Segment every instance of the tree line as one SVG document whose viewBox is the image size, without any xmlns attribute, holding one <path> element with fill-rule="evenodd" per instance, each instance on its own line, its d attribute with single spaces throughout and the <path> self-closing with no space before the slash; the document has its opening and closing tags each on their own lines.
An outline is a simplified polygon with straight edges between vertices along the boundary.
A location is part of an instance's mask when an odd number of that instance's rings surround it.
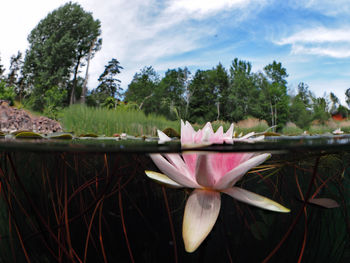
<svg viewBox="0 0 350 263">
<path fill-rule="evenodd" d="M 289 121 L 296 123 L 301 128 L 307 128 L 313 120 L 324 122 L 329 119 L 331 113 L 339 112 L 346 117 L 349 110 L 340 104 L 339 100 L 333 93 L 317 98 L 302 81 L 294 93 L 287 90 L 287 71 L 280 62 L 273 61 L 258 72 L 252 72 L 252 66 L 250 62 L 234 58 L 229 68 L 225 69 L 221 63 L 209 70 L 198 70 L 192 74 L 187 68 L 168 69 L 162 78 L 151 66 L 145 67 L 135 74 L 127 89 L 124 93 L 117 77 L 123 68 L 117 58 L 110 58 L 98 80 L 98 86 L 91 90 L 87 90 L 88 73 L 90 62 L 102 46 L 101 23 L 76 3 L 69 2 L 48 14 L 31 32 L 28 37 L 29 46 L 24 55 L 20 52 L 12 56 L 10 62 L 9 73 L 5 75 L 5 70 L 0 59 L 0 98 L 12 101 L 16 98 L 30 108 L 54 118 L 61 109 L 77 102 L 92 106 L 113 108 L 117 107 L 119 101 L 144 112 L 161 114 L 172 120 L 181 118 L 194 122 L 203 123 L 207 121 L 221 120 L 231 122 L 235 122 L 248 117 L 252 117 L 266 120 L 272 126 L 282 126 Z M 345 93 L 348 105 L 350 103 L 350 88 Z"/>
<path fill-rule="evenodd" d="M 169 69 L 161 79 L 152 67 L 146 67 L 135 74 L 124 95 L 124 101 L 136 103 L 137 107 L 148 113 L 156 113 L 164 115 L 171 119 L 177 119 L 181 118 L 195 122 L 202 123 L 209 121 L 221 120 L 231 122 L 235 122 L 250 117 L 266 120 L 272 126 L 281 127 L 290 121 L 302 128 L 307 128 L 315 120 L 319 123 L 324 123 L 330 118 L 331 114 L 338 113 L 347 118 L 348 109 L 340 104 L 339 100 L 334 93 L 326 94 L 322 97 L 318 97 L 313 94 L 306 83 L 300 82 L 295 92 L 287 89 L 287 71 L 280 62 L 274 61 L 264 67 L 262 71 L 252 73 L 252 66 L 250 62 L 234 58 L 229 69 L 225 69 L 221 63 L 209 70 L 198 70 L 192 75 L 188 68 Z M 350 88 L 346 92 L 347 101 L 350 105 Z"/>
</svg>

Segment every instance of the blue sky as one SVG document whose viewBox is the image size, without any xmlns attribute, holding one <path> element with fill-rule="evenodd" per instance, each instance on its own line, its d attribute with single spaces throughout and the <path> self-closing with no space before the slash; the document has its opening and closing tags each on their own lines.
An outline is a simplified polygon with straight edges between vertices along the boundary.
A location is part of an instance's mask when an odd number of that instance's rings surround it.
<svg viewBox="0 0 350 263">
<path fill-rule="evenodd" d="M 287 81 L 291 92 L 301 82 L 305 82 L 317 96 L 323 96 L 324 92 L 333 91 L 345 105 L 344 96 L 345 90 L 350 87 L 350 0 L 287 0 L 283 1 L 273 0 L 142 0 L 77 0 L 85 10 L 93 13 L 93 17 L 101 20 L 102 28 L 103 47 L 91 62 L 90 69 L 89 87 L 93 88 L 108 61 L 112 58 L 118 59 L 124 68 L 119 76 L 123 88 L 126 89 L 134 74 L 145 66 L 153 66 L 161 76 L 167 69 L 187 66 L 193 74 L 198 69 L 209 69 L 221 62 L 227 70 L 235 57 L 252 63 L 254 72 L 262 71 L 263 67 L 275 60 L 282 63 L 289 75 Z M 1 29 L 0 54 L 2 63 L 8 68 L 9 58 L 19 50 L 24 52 L 28 45 L 26 39 L 32 28 L 51 11 L 67 2 L 63 0 L 52 0 L 48 1 L 38 0 L 19 0 L 3 2 L 0 12 Z M 13 12 L 17 12 L 19 19 L 13 19 Z"/>
</svg>

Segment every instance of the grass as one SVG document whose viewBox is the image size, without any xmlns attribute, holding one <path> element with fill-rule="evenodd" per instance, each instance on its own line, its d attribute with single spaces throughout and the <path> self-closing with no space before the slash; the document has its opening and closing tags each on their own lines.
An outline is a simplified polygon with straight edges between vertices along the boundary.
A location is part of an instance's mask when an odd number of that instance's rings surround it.
<svg viewBox="0 0 350 263">
<path fill-rule="evenodd" d="M 59 120 L 62 125 L 64 130 L 68 132 L 73 132 L 77 135 L 89 133 L 93 133 L 99 135 L 111 136 L 114 134 L 126 133 L 130 135 L 139 136 L 146 135 L 153 136 L 157 136 L 157 129 L 162 130 L 166 128 L 172 128 L 178 131 L 180 130 L 180 121 L 168 121 L 165 117 L 152 114 L 146 115 L 141 111 L 133 110 L 125 110 L 123 109 L 111 110 L 104 108 L 95 108 L 79 105 L 73 105 L 63 110 L 61 119 Z"/>
</svg>

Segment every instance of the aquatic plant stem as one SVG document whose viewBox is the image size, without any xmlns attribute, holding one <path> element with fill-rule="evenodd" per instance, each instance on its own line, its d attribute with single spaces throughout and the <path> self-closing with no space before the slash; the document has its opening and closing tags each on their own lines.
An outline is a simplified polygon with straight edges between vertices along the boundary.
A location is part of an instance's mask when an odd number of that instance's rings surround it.
<svg viewBox="0 0 350 263">
<path fill-rule="evenodd" d="M 119 191 L 118 192 L 119 207 L 121 215 L 122 226 L 124 234 L 124 238 L 125 237 L 128 250 L 131 262 L 133 263 L 135 262 L 133 256 L 132 252 L 128 238 L 126 229 L 124 215 L 123 210 L 122 199 L 120 183 L 120 179 L 118 182 Z"/>
<path fill-rule="evenodd" d="M 317 174 L 317 170 L 320 158 L 320 156 L 319 155 L 316 159 L 314 167 L 313 174 L 308 187 L 307 192 L 305 196 L 305 199 L 302 206 L 294 220 L 285 234 L 277 245 L 270 253 L 262 262 L 263 263 L 265 263 L 269 261 L 272 257 L 279 249 L 281 246 L 289 236 L 292 231 L 296 225 L 304 211 L 304 207 L 305 208 L 307 204 L 307 200 L 308 200 L 311 193 L 312 186 Z"/>
<path fill-rule="evenodd" d="M 162 190 L 164 198 L 164 200 L 166 207 L 167 212 L 170 226 L 173 241 L 174 251 L 175 263 L 179 262 L 178 261 L 177 250 L 177 246 L 176 241 L 174 228 L 172 219 L 169 206 L 167 197 L 165 188 L 166 187 L 162 186 Z"/>
</svg>

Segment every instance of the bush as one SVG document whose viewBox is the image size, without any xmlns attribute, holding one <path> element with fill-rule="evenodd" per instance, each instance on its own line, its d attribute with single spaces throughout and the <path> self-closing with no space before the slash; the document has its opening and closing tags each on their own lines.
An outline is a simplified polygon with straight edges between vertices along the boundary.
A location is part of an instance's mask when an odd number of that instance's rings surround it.
<svg viewBox="0 0 350 263">
<path fill-rule="evenodd" d="M 14 104 L 14 100 L 16 95 L 14 91 L 14 87 L 8 86 L 7 87 L 5 81 L 0 81 L 0 99 L 8 101 L 10 106 L 13 106 Z"/>
</svg>

